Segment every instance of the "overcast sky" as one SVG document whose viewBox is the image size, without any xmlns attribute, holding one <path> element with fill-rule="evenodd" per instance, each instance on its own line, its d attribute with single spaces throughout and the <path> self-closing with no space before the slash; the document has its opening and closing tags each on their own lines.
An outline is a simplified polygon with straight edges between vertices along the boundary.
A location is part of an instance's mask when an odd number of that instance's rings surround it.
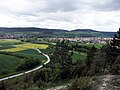
<svg viewBox="0 0 120 90">
<path fill-rule="evenodd" d="M 46 28 L 63 29 L 67 29 L 71 30 L 76 29 L 92 29 L 102 31 L 117 31 L 120 26 L 120 0 L 0 0 L 0 27 L 35 27 Z"/>
</svg>

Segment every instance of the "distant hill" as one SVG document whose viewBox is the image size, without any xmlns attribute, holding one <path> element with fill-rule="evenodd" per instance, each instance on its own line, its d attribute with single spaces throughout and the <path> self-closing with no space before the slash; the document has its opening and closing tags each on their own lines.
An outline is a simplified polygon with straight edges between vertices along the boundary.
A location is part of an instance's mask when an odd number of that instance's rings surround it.
<svg viewBox="0 0 120 90">
<path fill-rule="evenodd" d="M 95 37 L 97 36 L 98 37 L 112 37 L 117 33 L 115 32 L 108 32 L 98 31 L 90 29 L 78 29 L 70 31 L 76 33 L 81 33 L 81 34 Z"/>
<path fill-rule="evenodd" d="M 90 29 L 79 29 L 68 31 L 69 30 L 57 29 L 52 29 L 40 28 L 30 27 L 26 27 L 18 28 L 20 27 L 16 28 L 7 28 L 1 27 L 0 30 L 0 32 L 8 32 L 6 33 L 11 32 L 39 32 L 43 35 L 50 35 L 52 38 L 52 36 L 55 37 L 113 37 L 116 32 L 103 32 Z"/>
<path fill-rule="evenodd" d="M 56 29 L 50 29 L 40 28 L 30 27 L 27 27 L 23 28 L 0 28 L 0 31 L 9 32 L 66 32 L 68 30 Z"/>
<path fill-rule="evenodd" d="M 95 30 L 89 29 L 77 29 L 75 30 L 70 31 L 73 32 L 100 32 Z"/>
</svg>

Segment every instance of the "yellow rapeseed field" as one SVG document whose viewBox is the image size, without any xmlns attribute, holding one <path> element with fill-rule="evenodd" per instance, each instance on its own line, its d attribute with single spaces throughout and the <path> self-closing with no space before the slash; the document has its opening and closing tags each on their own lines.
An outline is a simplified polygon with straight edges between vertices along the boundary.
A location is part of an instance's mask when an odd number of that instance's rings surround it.
<svg viewBox="0 0 120 90">
<path fill-rule="evenodd" d="M 15 45 L 14 44 L 15 48 L 13 48 L 1 50 L 2 51 L 15 52 L 29 49 L 36 49 L 37 48 L 41 49 L 45 49 L 49 46 L 45 44 L 36 44 L 26 43 L 24 44 Z"/>
</svg>

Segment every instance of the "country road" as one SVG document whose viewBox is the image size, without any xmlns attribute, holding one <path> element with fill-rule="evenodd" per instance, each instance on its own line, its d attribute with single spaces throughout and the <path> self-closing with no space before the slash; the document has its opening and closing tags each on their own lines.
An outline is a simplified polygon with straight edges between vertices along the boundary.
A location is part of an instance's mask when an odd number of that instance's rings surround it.
<svg viewBox="0 0 120 90">
<path fill-rule="evenodd" d="M 18 74 L 10 76 L 0 79 L 0 81 L 2 81 L 12 78 L 16 77 L 29 73 L 37 70 L 43 67 L 43 65 L 41 65 L 31 70 Z M 40 53 L 44 55 L 47 59 L 47 61 L 43 64 L 45 65 L 49 63 L 50 61 L 50 60 L 49 56 L 43 53 L 38 49 L 34 49 L 36 50 Z"/>
</svg>

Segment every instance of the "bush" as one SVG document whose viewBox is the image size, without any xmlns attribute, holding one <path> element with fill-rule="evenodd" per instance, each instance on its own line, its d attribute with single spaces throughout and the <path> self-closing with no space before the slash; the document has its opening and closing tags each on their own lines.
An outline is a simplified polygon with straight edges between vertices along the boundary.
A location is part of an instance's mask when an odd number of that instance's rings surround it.
<svg viewBox="0 0 120 90">
<path fill-rule="evenodd" d="M 19 65 L 16 70 L 17 71 L 27 70 L 28 69 L 33 68 L 41 63 L 40 62 L 38 59 L 33 59 L 35 60 L 25 60 L 25 62 Z"/>
<path fill-rule="evenodd" d="M 93 90 L 92 87 L 91 83 L 92 85 L 91 80 L 89 77 L 82 78 L 84 77 L 81 78 L 77 78 L 73 80 L 69 88 L 67 89 L 70 90 Z"/>
<path fill-rule="evenodd" d="M 111 84 L 114 86 L 116 86 L 120 87 L 120 76 L 117 76 L 113 77 L 113 78 L 110 83 Z"/>
<path fill-rule="evenodd" d="M 97 77 L 93 76 L 95 77 L 85 77 L 75 78 L 72 82 L 68 88 L 68 90 L 97 90 L 99 86 L 99 84 L 100 86 L 102 82 L 101 77 Z"/>
</svg>

